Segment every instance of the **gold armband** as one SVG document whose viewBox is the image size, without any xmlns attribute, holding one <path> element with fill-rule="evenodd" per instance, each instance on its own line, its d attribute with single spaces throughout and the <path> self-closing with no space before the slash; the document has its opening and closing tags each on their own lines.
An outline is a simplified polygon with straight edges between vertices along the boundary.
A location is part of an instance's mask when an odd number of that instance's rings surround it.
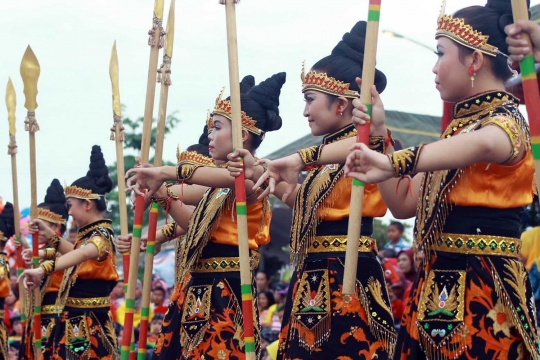
<svg viewBox="0 0 540 360">
<path fill-rule="evenodd" d="M 310 147 L 302 149 L 297 152 L 306 166 L 306 170 L 308 170 L 313 167 L 317 166 L 316 162 L 320 159 L 322 151 L 324 144 L 323 145 L 315 146 Z"/>
<path fill-rule="evenodd" d="M 422 149 L 424 145 L 422 143 L 421 145 L 406 149 L 395 152 L 387 155 L 393 168 L 395 177 L 402 177 L 407 175 L 411 175 L 416 173 L 416 168 L 419 156 Z"/>
<path fill-rule="evenodd" d="M 164 226 L 161 230 L 162 235 L 169 241 L 175 238 L 176 236 L 176 223 L 177 222 L 173 221 L 172 222 Z"/>
<path fill-rule="evenodd" d="M 178 182 L 182 182 L 191 178 L 196 170 L 197 169 L 203 165 L 196 165 L 183 163 L 179 163 L 177 166 L 177 178 Z"/>
<path fill-rule="evenodd" d="M 167 186 L 167 197 L 156 198 L 152 195 L 152 201 L 158 203 L 163 209 L 167 211 L 169 206 L 170 202 L 175 200 L 179 200 L 180 198 L 170 190 L 170 186 Z"/>
<path fill-rule="evenodd" d="M 55 271 L 55 261 L 53 260 L 48 260 L 41 263 L 40 266 L 43 270 L 45 274 L 47 276 L 51 274 Z"/>
<path fill-rule="evenodd" d="M 46 260 L 52 260 L 56 258 L 56 250 L 48 247 L 43 249 L 44 253 L 44 255 L 43 259 Z"/>
<path fill-rule="evenodd" d="M 384 154 L 386 150 L 386 146 L 385 139 L 383 136 L 370 136 L 368 145 L 371 150 Z"/>
</svg>

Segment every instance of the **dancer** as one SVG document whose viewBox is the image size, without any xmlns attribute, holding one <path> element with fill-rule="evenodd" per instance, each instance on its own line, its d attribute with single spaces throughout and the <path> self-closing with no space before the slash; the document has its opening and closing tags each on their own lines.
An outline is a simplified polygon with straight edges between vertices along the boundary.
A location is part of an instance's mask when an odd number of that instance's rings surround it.
<svg viewBox="0 0 540 360">
<path fill-rule="evenodd" d="M 27 289 L 31 290 L 39 286 L 44 275 L 49 275 L 56 271 L 65 270 L 59 290 L 56 305 L 64 309 L 52 330 L 43 353 L 43 358 L 80 359 L 119 359 L 115 333 L 110 313 L 110 294 L 119 278 L 116 269 L 116 255 L 111 220 L 105 219 L 104 214 L 107 209 L 105 196 L 113 187 L 100 147 L 96 145 L 91 149 L 90 168 L 86 176 L 75 181 L 72 185 L 65 188 L 68 210 L 78 227 L 78 241 L 73 245 L 67 240 L 61 238 L 42 220 L 37 219 L 32 221 L 30 227 L 31 232 L 37 232 L 47 240 L 48 244 L 63 255 L 53 260 L 44 261 L 38 268 L 24 271 L 20 278 Z"/>
<path fill-rule="evenodd" d="M 170 213 L 180 227 L 187 230 L 181 259 L 185 259 L 185 265 L 179 279 L 183 279 L 189 272 L 192 276 L 186 288 L 180 316 L 165 325 L 168 333 L 160 334 L 156 348 L 160 351 L 153 358 L 168 359 L 201 359 L 240 358 L 244 357 L 244 344 L 242 339 L 243 319 L 241 304 L 237 227 L 234 214 L 234 182 L 226 169 L 203 166 L 188 159 L 179 163 L 177 167 L 148 168 L 142 167 L 131 169 L 125 176 L 134 175 L 127 183 L 137 182 L 131 189 L 146 188 L 156 201 L 169 208 Z M 247 93 L 241 94 L 242 126 L 245 147 L 254 152 L 260 145 L 266 132 L 277 130 L 282 126 L 278 107 L 281 88 L 285 81 L 285 73 L 278 73 L 254 87 Z M 267 198 L 257 199 L 260 191 L 247 193 L 248 232 L 252 270 L 257 269 L 259 258 L 258 247 L 269 242 L 270 205 Z M 222 99 L 219 95 L 209 125 L 209 149 L 213 160 L 224 162 L 232 149 L 231 107 L 229 99 Z M 183 191 L 184 203 L 196 205 L 195 211 L 181 204 L 179 197 L 161 185 L 168 180 L 176 180 L 190 184 L 196 184 L 208 187 L 198 198 L 188 191 Z M 254 317 L 256 352 L 260 354 L 260 332 L 257 316 Z"/>
<path fill-rule="evenodd" d="M 345 254 L 352 182 L 344 176 L 344 160 L 325 166 L 314 166 L 323 148 L 342 139 L 348 138 L 354 141 L 356 130 L 352 123 L 352 100 L 358 97 L 359 87 L 354 78 L 361 73 L 367 22 L 358 22 L 350 32 L 346 33 L 330 55 L 317 62 L 307 74 L 302 74 L 304 96 L 306 103 L 304 113 L 314 136 L 326 135 L 322 145 L 300 150 L 295 156 L 303 161 L 299 170 L 307 166 L 309 173 L 302 184 L 298 185 L 298 172 L 291 176 L 290 186 L 278 185 L 274 193 L 293 208 L 293 221 L 291 229 L 291 259 L 296 268 L 289 287 L 279 345 L 279 359 L 320 359 L 339 358 L 372 359 L 372 354 L 380 359 L 387 359 L 391 356 L 396 339 L 393 318 L 382 269 L 376 258 L 376 242 L 371 236 L 373 229 L 373 218 L 383 216 L 387 209 L 375 185 L 366 185 L 363 211 L 357 277 L 359 301 L 349 301 L 342 294 Z M 232 163 L 230 168 L 233 175 L 238 175 L 237 154 L 244 156 L 246 178 L 258 179 L 264 170 L 259 166 L 249 168 L 253 160 L 248 151 L 240 150 L 235 154 L 231 154 Z M 383 154 L 389 143 L 385 138 L 387 133 L 383 120 L 380 124 L 372 123 L 370 142 L 370 147 Z M 375 86 L 382 92 L 386 85 L 386 77 L 377 69 L 375 77 Z M 280 179 L 280 169 L 274 169 L 271 162 L 267 162 L 271 169 L 276 171 L 276 176 Z M 286 158 L 276 162 L 287 164 Z"/>
</svg>

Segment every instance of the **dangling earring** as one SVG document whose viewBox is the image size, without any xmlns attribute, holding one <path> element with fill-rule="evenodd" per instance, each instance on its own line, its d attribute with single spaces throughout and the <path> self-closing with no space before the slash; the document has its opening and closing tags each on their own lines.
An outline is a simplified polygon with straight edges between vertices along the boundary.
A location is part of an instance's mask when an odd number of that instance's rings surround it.
<svg viewBox="0 0 540 360">
<path fill-rule="evenodd" d="M 476 73 L 473 66 L 471 65 L 468 72 L 470 73 L 468 74 L 472 76 L 470 78 L 471 82 L 471 88 L 474 88 L 474 82 L 476 74 Z"/>
<path fill-rule="evenodd" d="M 339 107 L 336 109 L 336 115 L 338 115 L 342 116 L 343 114 Z"/>
</svg>

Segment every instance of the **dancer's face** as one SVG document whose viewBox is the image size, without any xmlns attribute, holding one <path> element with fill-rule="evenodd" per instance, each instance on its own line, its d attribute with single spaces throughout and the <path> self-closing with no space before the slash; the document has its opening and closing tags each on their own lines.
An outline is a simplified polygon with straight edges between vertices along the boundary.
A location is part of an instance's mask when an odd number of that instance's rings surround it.
<svg viewBox="0 0 540 360">
<path fill-rule="evenodd" d="M 464 59 L 460 59 L 458 45 L 453 41 L 444 37 L 440 37 L 437 41 L 437 54 L 438 58 L 436 63 L 432 70 L 435 75 L 436 88 L 439 92 L 442 100 L 450 102 L 456 102 L 470 95 L 471 91 L 471 83 L 469 71 L 469 67 L 472 60 L 468 56 Z"/>
<path fill-rule="evenodd" d="M 304 93 L 305 107 L 303 114 L 308 120 L 308 123 L 312 133 L 315 136 L 320 136 L 332 133 L 344 126 L 350 121 L 350 117 L 348 117 L 337 114 L 337 111 L 340 104 L 339 101 L 332 101 L 332 97 L 322 92 L 311 90 L 309 90 Z"/>
<path fill-rule="evenodd" d="M 227 155 L 232 152 L 233 147 L 232 138 L 232 122 L 223 116 L 219 115 L 213 115 L 213 127 L 209 133 L 208 137 L 210 141 L 209 146 L 209 152 L 212 158 L 212 159 L 220 161 L 227 161 Z"/>
</svg>

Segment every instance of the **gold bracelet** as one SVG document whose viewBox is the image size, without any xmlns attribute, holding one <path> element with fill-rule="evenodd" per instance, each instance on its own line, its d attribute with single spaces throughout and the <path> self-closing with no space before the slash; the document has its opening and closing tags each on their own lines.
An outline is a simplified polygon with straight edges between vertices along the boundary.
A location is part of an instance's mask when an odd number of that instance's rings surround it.
<svg viewBox="0 0 540 360">
<path fill-rule="evenodd" d="M 52 248 L 45 248 L 44 250 L 43 248 L 44 254 L 44 260 L 51 260 L 55 259 L 56 255 L 56 250 Z"/>
<path fill-rule="evenodd" d="M 421 145 L 398 151 L 387 155 L 392 166 L 394 170 L 394 177 L 402 177 L 407 175 L 411 175 L 416 173 L 416 168 L 421 150 L 422 150 L 424 145 L 422 143 Z"/>
<path fill-rule="evenodd" d="M 368 145 L 370 149 L 383 154 L 385 153 L 386 149 L 385 139 L 384 136 L 370 136 Z"/>
<path fill-rule="evenodd" d="M 56 234 L 48 240 L 48 244 L 50 248 L 52 248 L 56 251 L 58 250 L 59 242 L 60 244 L 61 238 Z"/>
<path fill-rule="evenodd" d="M 173 193 L 169 186 L 167 186 L 167 197 L 156 198 L 152 196 L 152 201 L 157 203 L 165 210 L 167 210 L 167 208 L 171 201 L 177 200 L 181 200 L 180 199 L 177 195 Z"/>
<path fill-rule="evenodd" d="M 164 226 L 161 230 L 162 235 L 169 241 L 176 237 L 176 222 L 172 222 Z"/>
<path fill-rule="evenodd" d="M 55 270 L 55 261 L 53 260 L 48 260 L 41 263 L 40 266 L 43 270 L 46 276 L 52 274 Z"/>
</svg>

